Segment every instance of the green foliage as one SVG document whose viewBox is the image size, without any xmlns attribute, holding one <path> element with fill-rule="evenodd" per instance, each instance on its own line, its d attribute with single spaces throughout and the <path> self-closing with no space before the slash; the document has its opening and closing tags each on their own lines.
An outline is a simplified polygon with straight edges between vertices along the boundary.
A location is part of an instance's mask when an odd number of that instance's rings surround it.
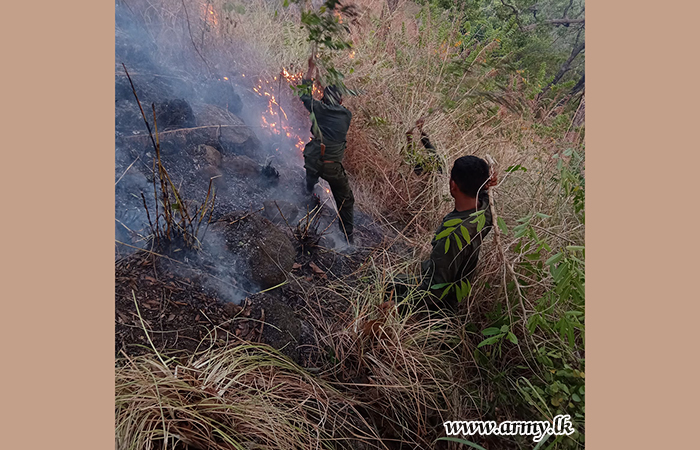
<svg viewBox="0 0 700 450">
<path fill-rule="evenodd" d="M 526 97 L 531 100 L 543 95 L 552 98 L 570 89 L 584 72 L 585 55 L 582 51 L 552 89 L 546 89 L 569 57 L 576 43 L 585 38 L 582 22 L 564 26 L 553 25 L 550 19 L 574 18 L 583 19 L 583 0 L 518 0 L 503 2 L 499 0 L 434 0 L 421 2 L 430 13 L 434 15 L 446 10 L 452 20 L 460 22 L 459 35 L 455 40 L 460 53 L 453 60 L 447 72 L 456 79 L 463 79 L 464 75 L 483 76 L 486 72 L 495 70 L 495 76 L 480 80 L 482 91 L 495 92 L 515 89 L 519 82 L 523 87 Z M 465 85 L 462 92 L 470 92 L 471 86 Z"/>
<path fill-rule="evenodd" d="M 307 32 L 307 40 L 312 44 L 316 59 L 325 72 L 323 81 L 325 85 L 337 85 L 344 94 L 353 92 L 345 87 L 343 83 L 344 75 L 332 65 L 332 56 L 334 52 L 340 51 L 352 48 L 352 44 L 347 38 L 348 28 L 340 22 L 340 17 L 351 17 L 355 15 L 355 11 L 353 5 L 343 5 L 337 0 L 327 0 L 316 10 L 302 10 L 301 19 L 302 26 Z M 300 0 L 292 0 L 293 3 L 301 3 Z M 285 0 L 284 7 L 288 6 L 287 0 Z"/>
<path fill-rule="evenodd" d="M 496 348 L 499 355 L 501 354 L 501 350 L 504 340 L 507 340 L 514 344 L 518 345 L 518 340 L 515 334 L 510 330 L 508 325 L 503 325 L 500 327 L 490 327 L 483 330 L 482 333 L 486 338 L 478 344 L 477 349 L 488 345 L 492 345 Z"/>
<path fill-rule="evenodd" d="M 585 340 L 585 247 L 557 237 L 557 233 L 545 232 L 557 218 L 540 212 L 532 212 L 520 218 L 511 230 L 507 230 L 505 223 L 497 222 L 502 232 L 510 231 L 510 236 L 517 240 L 510 249 L 516 256 L 513 278 L 504 288 L 508 294 L 509 304 L 495 303 L 487 315 L 489 326 L 481 331 L 482 338 L 474 351 L 475 359 L 480 368 L 488 372 L 494 390 L 499 392 L 489 407 L 507 407 L 526 410 L 528 414 L 550 419 L 559 414 L 569 414 L 577 432 L 570 436 L 559 436 L 549 441 L 545 448 L 579 448 L 584 444 L 585 406 L 584 344 Z M 560 200 L 559 207 L 582 217 L 583 207 L 583 178 L 581 172 L 583 157 L 570 148 L 559 159 L 557 169 L 559 176 L 554 178 Z M 519 346 L 517 352 L 524 356 L 523 366 L 513 368 L 510 361 L 514 353 L 511 349 L 515 345 Z M 530 312 L 519 317 L 513 313 L 519 306 L 518 297 L 529 305 Z M 525 167 L 514 165 L 505 170 L 510 173 L 528 171 Z M 510 394 L 514 391 L 518 393 L 517 398 Z"/>
</svg>

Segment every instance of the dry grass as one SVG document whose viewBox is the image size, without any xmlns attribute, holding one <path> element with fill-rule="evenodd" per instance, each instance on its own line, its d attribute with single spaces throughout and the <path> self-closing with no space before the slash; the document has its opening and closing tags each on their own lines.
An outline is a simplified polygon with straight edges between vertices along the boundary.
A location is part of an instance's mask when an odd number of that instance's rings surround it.
<svg viewBox="0 0 700 450">
<path fill-rule="evenodd" d="M 381 448 L 356 409 L 355 402 L 328 384 L 314 377 L 269 347 L 250 344 L 196 355 L 182 364 L 171 359 L 166 365 L 151 356 L 126 361 L 116 372 L 116 449 L 206 448 L 211 449 L 311 449 L 348 447 L 352 441 L 363 441 L 375 448 Z"/>
</svg>

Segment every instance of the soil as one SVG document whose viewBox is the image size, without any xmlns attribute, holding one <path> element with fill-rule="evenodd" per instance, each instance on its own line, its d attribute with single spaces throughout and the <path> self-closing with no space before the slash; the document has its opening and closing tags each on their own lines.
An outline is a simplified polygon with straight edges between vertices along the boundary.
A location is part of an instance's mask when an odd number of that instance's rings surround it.
<svg viewBox="0 0 700 450">
<path fill-rule="evenodd" d="M 221 280 L 217 268 L 222 263 L 204 251 L 169 251 L 168 255 L 141 250 L 116 261 L 115 324 L 115 353 L 131 356 L 153 352 L 152 346 L 160 353 L 171 354 L 195 352 L 209 346 L 223 346 L 246 342 L 260 342 L 269 344 L 304 366 L 314 366 L 316 348 L 312 325 L 303 319 L 307 316 L 304 291 L 316 285 L 325 285 L 330 278 L 350 278 L 371 252 L 371 248 L 361 248 L 351 255 L 316 246 L 312 253 L 300 253 L 296 247 L 293 270 L 288 275 L 290 282 L 276 289 L 247 295 L 239 305 L 222 296 L 215 282 L 225 283 L 232 280 Z M 381 244 L 375 239 L 382 236 L 371 226 L 365 227 L 364 240 L 377 245 Z M 337 308 L 341 310 L 348 306 L 324 304 L 325 308 Z"/>
</svg>

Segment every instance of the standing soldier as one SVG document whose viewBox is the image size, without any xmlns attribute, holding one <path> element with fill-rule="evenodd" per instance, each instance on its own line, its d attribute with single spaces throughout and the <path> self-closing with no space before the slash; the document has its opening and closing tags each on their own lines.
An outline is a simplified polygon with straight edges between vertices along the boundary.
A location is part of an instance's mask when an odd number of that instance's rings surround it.
<svg viewBox="0 0 700 450">
<path fill-rule="evenodd" d="M 338 209 L 341 229 L 347 237 L 349 243 L 353 244 L 353 215 L 354 197 L 345 171 L 342 162 L 346 146 L 346 138 L 352 116 L 351 112 L 346 108 L 342 106 L 342 93 L 336 86 L 326 86 L 321 102 L 312 98 L 311 89 L 300 98 L 312 116 L 312 126 L 311 130 L 313 137 L 310 142 L 306 144 L 304 151 L 304 157 L 306 173 L 306 189 L 311 194 L 320 177 L 327 181 L 330 187 Z M 302 84 L 312 87 L 312 75 L 316 67 L 312 56 L 308 61 L 308 70 Z"/>
</svg>

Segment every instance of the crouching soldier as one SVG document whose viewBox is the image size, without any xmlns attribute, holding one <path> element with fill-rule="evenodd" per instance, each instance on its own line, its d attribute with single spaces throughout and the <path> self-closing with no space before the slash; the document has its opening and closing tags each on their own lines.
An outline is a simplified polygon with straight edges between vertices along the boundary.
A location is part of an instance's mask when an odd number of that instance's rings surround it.
<svg viewBox="0 0 700 450">
<path fill-rule="evenodd" d="M 444 217 L 432 240 L 432 250 L 429 260 L 423 262 L 421 266 L 422 280 L 420 288 L 431 292 L 429 307 L 448 307 L 454 311 L 462 297 L 466 297 L 475 275 L 482 241 L 492 228 L 492 218 L 490 209 L 488 188 L 496 184 L 497 180 L 496 174 L 491 175 L 489 165 L 483 160 L 475 156 L 463 156 L 456 160 L 451 170 L 449 183 L 450 193 L 454 200 L 454 210 Z"/>
<path fill-rule="evenodd" d="M 407 143 L 403 150 L 403 157 L 408 163 L 414 166 L 414 174 L 420 175 L 434 171 L 442 174 L 442 167 L 435 149 L 428 136 L 423 129 L 424 119 L 421 118 L 416 121 L 416 125 L 411 129 L 406 132 L 406 137 Z M 414 140 L 414 130 L 417 128 L 420 134 L 420 142 L 425 150 L 420 150 Z"/>
<path fill-rule="evenodd" d="M 301 99 L 305 107 L 312 115 L 312 126 L 311 130 L 313 137 L 310 142 L 306 144 L 304 151 L 304 164 L 306 171 L 306 190 L 311 193 L 320 177 L 328 182 L 339 213 L 341 230 L 346 235 L 349 242 L 353 244 L 353 217 L 354 197 L 346 173 L 342 164 L 346 146 L 346 138 L 352 116 L 351 112 L 342 105 L 342 94 L 336 86 L 327 86 L 324 90 L 322 101 L 314 100 L 310 92 L 302 95 Z M 308 61 L 308 70 L 302 83 L 310 87 L 314 84 L 311 78 L 316 66 L 311 56 Z"/>
</svg>

